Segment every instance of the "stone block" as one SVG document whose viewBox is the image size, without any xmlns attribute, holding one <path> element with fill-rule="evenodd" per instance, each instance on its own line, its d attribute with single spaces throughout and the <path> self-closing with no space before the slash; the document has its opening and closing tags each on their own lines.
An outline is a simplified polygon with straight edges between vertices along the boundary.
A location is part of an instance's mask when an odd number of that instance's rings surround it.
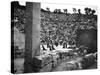
<svg viewBox="0 0 100 75">
<path fill-rule="evenodd" d="M 50 72 L 52 69 L 52 63 L 50 63 L 41 68 L 40 72 Z"/>
</svg>

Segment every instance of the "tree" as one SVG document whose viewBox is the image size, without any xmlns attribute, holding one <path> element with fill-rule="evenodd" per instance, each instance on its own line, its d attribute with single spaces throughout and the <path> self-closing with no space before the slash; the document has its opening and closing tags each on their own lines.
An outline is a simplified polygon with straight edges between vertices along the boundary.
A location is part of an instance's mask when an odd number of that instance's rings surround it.
<svg viewBox="0 0 100 75">
<path fill-rule="evenodd" d="M 76 13 L 77 12 L 76 8 L 73 8 L 73 12 Z"/>
<path fill-rule="evenodd" d="M 41 10 L 42 12 L 46 12 L 46 9 L 45 11 L 42 7 Z"/>
<path fill-rule="evenodd" d="M 87 14 L 88 16 L 88 7 L 87 6 L 84 10 L 86 15 Z"/>
<path fill-rule="evenodd" d="M 91 12 L 91 8 L 88 8 L 88 13 L 90 16 Z"/>
<path fill-rule="evenodd" d="M 49 13 L 50 12 L 50 8 L 47 7 L 46 9 Z"/>
<path fill-rule="evenodd" d="M 83 10 L 85 10 L 85 14 L 90 15 L 92 10 L 90 9 L 92 8 L 87 8 L 87 7 Z"/>
<path fill-rule="evenodd" d="M 81 9 L 78 9 L 78 14 L 81 14 Z"/>
<path fill-rule="evenodd" d="M 64 13 L 66 13 L 67 15 L 68 10 L 67 9 L 63 9 Z"/>
<path fill-rule="evenodd" d="M 62 13 L 61 10 L 62 9 L 56 9 L 55 8 L 54 13 Z"/>
<path fill-rule="evenodd" d="M 54 13 L 57 13 L 57 9 L 54 9 Z"/>
<path fill-rule="evenodd" d="M 91 14 L 92 14 L 93 16 L 96 11 L 94 10 L 93 9 Z"/>
<path fill-rule="evenodd" d="M 59 10 L 58 8 L 58 13 L 62 13 L 60 8 Z"/>
</svg>

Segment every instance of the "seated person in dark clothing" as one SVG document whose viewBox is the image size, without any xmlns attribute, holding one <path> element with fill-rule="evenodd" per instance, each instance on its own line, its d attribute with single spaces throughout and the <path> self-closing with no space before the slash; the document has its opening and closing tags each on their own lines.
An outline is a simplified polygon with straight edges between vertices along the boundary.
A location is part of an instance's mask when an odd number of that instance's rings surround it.
<svg viewBox="0 0 100 75">
<path fill-rule="evenodd" d="M 50 51 L 52 51 L 52 46 L 49 47 Z"/>
<path fill-rule="evenodd" d="M 65 40 L 63 43 L 63 48 L 67 48 L 67 42 Z"/>
<path fill-rule="evenodd" d="M 46 50 L 45 47 L 42 45 L 43 50 L 47 51 Z"/>
<path fill-rule="evenodd" d="M 50 44 L 48 42 L 47 44 L 47 48 L 50 48 Z"/>
<path fill-rule="evenodd" d="M 58 42 L 60 43 L 61 46 L 63 43 L 63 41 Z"/>
<path fill-rule="evenodd" d="M 58 46 L 58 42 L 55 41 L 55 46 L 57 47 Z"/>
<path fill-rule="evenodd" d="M 56 50 L 55 49 L 53 45 L 52 43 L 52 50 Z"/>
</svg>

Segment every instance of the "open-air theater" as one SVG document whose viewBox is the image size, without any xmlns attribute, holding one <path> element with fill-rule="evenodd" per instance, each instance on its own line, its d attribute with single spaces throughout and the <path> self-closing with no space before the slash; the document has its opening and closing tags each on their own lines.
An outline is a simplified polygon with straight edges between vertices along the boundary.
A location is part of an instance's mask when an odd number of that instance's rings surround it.
<svg viewBox="0 0 100 75">
<path fill-rule="evenodd" d="M 96 12 L 94 12 L 83 14 L 79 11 L 79 13 L 75 13 L 71 14 L 66 12 L 61 12 L 57 10 L 56 10 L 53 12 L 49 11 L 49 7 L 48 10 L 46 10 L 42 9 L 40 3 L 30 2 L 26 2 L 26 6 L 22 6 L 17 2 L 12 2 L 11 5 L 11 31 L 12 35 L 11 48 L 11 72 L 14 73 L 25 73 L 44 72 L 63 71 L 73 70 L 92 69 L 96 69 L 97 67 L 97 15 L 93 14 Z M 86 9 L 87 11 L 89 10 L 87 9 Z"/>
</svg>

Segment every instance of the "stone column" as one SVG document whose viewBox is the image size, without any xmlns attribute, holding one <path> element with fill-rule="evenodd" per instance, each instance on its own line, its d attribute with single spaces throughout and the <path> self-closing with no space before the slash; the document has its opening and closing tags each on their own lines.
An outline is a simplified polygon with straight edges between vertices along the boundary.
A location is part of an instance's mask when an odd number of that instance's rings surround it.
<svg viewBox="0 0 100 75">
<path fill-rule="evenodd" d="M 32 58 L 35 56 L 40 54 L 40 3 L 28 2 L 26 2 L 26 16 L 25 31 L 25 57 L 24 68 L 24 72 L 27 73 L 33 72 L 32 63 Z"/>
</svg>

